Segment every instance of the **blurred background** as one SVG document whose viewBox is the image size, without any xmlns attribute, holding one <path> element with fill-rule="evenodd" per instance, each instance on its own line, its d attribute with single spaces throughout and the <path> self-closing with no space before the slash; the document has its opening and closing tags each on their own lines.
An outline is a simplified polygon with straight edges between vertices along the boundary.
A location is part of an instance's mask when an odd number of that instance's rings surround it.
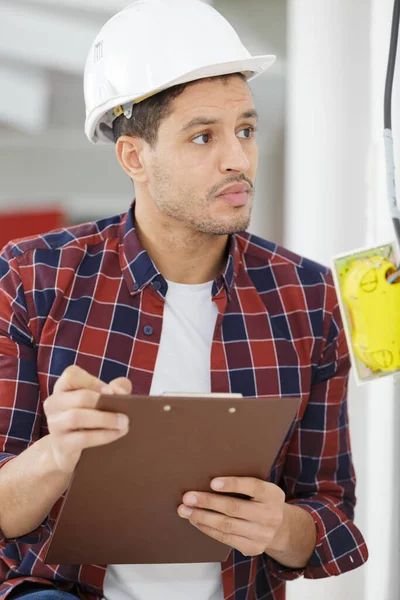
<svg viewBox="0 0 400 600">
<path fill-rule="evenodd" d="M 261 118 L 259 131 L 260 161 L 255 205 L 251 227 L 253 232 L 327 265 L 335 254 L 394 240 L 387 209 L 383 142 L 383 95 L 393 0 L 216 0 L 210 1 L 235 27 L 252 53 L 276 53 L 276 65 L 251 85 Z M 83 132 L 85 114 L 82 87 L 83 68 L 89 46 L 103 23 L 130 0 L 0 0 L 0 246 L 11 237 L 19 237 L 65 224 L 76 223 L 126 211 L 133 197 L 131 182 L 118 167 L 113 148 L 90 145 Z M 356 520 L 369 545 L 370 559 L 365 567 L 340 577 L 315 581 L 298 581 L 288 584 L 288 600 L 343 600 L 397 600 L 400 596 L 399 571 L 400 559 L 399 512 L 400 413 L 398 388 L 392 378 L 358 388 L 351 382 L 349 404 L 354 460 L 358 479 Z M 400 140 L 399 121 L 398 70 L 394 89 L 393 118 L 395 141 Z"/>
</svg>

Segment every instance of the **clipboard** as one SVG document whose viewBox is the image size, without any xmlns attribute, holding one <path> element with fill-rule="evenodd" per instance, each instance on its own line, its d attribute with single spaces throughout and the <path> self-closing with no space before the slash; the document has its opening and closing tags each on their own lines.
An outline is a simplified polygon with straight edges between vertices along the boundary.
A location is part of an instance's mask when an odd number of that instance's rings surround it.
<svg viewBox="0 0 400 600">
<path fill-rule="evenodd" d="M 222 562 L 227 559 L 231 548 L 207 536 L 176 513 L 186 491 L 211 491 L 210 482 L 216 476 L 248 476 L 266 480 L 297 412 L 300 398 L 263 398 L 164 396 L 105 395 L 100 397 L 96 409 L 125 413 L 130 417 L 130 428 L 126 436 L 110 444 L 84 450 L 62 504 L 45 558 L 45 564 L 137 564 Z"/>
</svg>

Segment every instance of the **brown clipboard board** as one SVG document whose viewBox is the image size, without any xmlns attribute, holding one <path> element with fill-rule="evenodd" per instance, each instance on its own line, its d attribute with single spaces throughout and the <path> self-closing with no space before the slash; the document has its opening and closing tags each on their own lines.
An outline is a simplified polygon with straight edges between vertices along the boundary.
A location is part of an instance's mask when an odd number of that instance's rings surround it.
<svg viewBox="0 0 400 600">
<path fill-rule="evenodd" d="M 44 560 L 45 564 L 146 564 L 169 563 L 222 562 L 229 556 L 230 548 L 204 534 L 176 513 L 186 491 L 211 491 L 210 482 L 216 476 L 249 476 L 266 480 L 300 405 L 300 398 L 261 398 L 134 396 L 100 396 L 97 409 L 125 413 L 130 417 L 130 428 L 126 436 L 110 444 L 84 450 L 64 499 Z"/>
</svg>

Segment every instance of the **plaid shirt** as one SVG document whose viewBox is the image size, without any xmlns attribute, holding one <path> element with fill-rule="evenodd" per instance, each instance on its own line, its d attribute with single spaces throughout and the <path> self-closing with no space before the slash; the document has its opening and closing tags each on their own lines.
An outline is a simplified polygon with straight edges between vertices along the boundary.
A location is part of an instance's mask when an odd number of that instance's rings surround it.
<svg viewBox="0 0 400 600">
<path fill-rule="evenodd" d="M 348 354 L 331 275 L 325 268 L 252 235 L 243 233 L 231 236 L 227 268 L 213 283 L 212 295 L 219 312 L 211 352 L 211 387 L 213 392 L 234 392 L 249 396 L 301 396 L 302 402 L 291 434 L 287 439 L 268 479 L 282 487 L 288 501 L 311 513 L 317 528 L 317 546 L 307 567 L 301 570 L 287 569 L 267 556 L 245 557 L 234 549 L 222 567 L 225 600 L 285 600 L 285 581 L 302 576 L 316 578 L 339 574 L 362 565 L 369 555 L 363 538 L 353 523 L 355 478 L 350 449 L 346 396 L 349 366 Z M 42 404 L 67 366 L 76 364 L 107 383 L 119 376 L 129 377 L 135 394 L 149 394 L 161 335 L 163 304 L 167 290 L 166 282 L 143 248 L 135 231 L 134 207 L 126 214 L 7 244 L 0 257 L 0 467 L 48 433 Z M 38 530 L 11 541 L 0 534 L 0 597 L 4 597 L 23 581 L 34 581 L 77 592 L 86 600 L 101 597 L 106 567 L 94 565 L 44 565 L 43 560 L 61 503 L 61 498 Z"/>
</svg>

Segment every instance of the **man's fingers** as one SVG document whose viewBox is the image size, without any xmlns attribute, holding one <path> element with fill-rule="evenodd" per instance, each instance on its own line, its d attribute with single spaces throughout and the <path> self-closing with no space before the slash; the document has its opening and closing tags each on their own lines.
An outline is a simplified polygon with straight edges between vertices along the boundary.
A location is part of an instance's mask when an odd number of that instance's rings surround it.
<svg viewBox="0 0 400 600">
<path fill-rule="evenodd" d="M 67 393 L 59 393 L 56 395 L 51 396 L 44 401 L 43 406 L 46 417 L 49 418 L 52 414 L 65 411 L 72 409 L 80 409 L 84 408 L 91 409 L 95 409 L 100 396 L 98 392 L 87 390 L 79 390 L 75 391 L 71 391 Z"/>
<path fill-rule="evenodd" d="M 119 394 L 130 394 L 132 390 L 132 384 L 130 380 L 124 377 L 120 377 L 110 382 L 108 387 L 110 387 L 114 393 Z"/>
<path fill-rule="evenodd" d="M 245 556 L 257 556 L 262 554 L 265 550 L 263 543 L 257 542 L 244 537 L 222 532 L 206 525 L 200 524 L 194 524 L 195 527 L 210 537 L 230 547 L 238 550 Z"/>
<path fill-rule="evenodd" d="M 184 494 L 183 499 L 183 504 L 192 509 L 202 509 L 202 512 L 209 512 L 249 522 L 257 523 L 264 526 L 269 526 L 275 523 L 275 519 L 279 518 L 279 514 L 271 505 L 271 508 L 264 504 L 251 500 L 245 500 L 234 498 L 221 494 L 198 492 L 189 492 Z"/>
<path fill-rule="evenodd" d="M 266 547 L 272 536 L 273 531 L 272 528 L 264 527 L 260 523 L 248 521 L 237 518 L 233 518 L 207 510 L 189 509 L 186 505 L 181 505 L 178 509 L 178 514 L 183 518 L 189 519 L 191 524 L 197 527 L 202 526 L 210 528 L 228 536 L 239 536 L 263 545 Z"/>
<path fill-rule="evenodd" d="M 55 384 L 53 393 L 66 392 L 76 390 L 92 390 L 100 393 L 102 389 L 107 385 L 99 379 L 93 376 L 81 368 L 75 365 L 71 365 L 65 370 Z"/>
<path fill-rule="evenodd" d="M 121 430 L 106 430 L 96 430 L 74 431 L 69 434 L 67 439 L 66 444 L 71 450 L 74 448 L 86 448 L 95 447 L 108 444 L 126 435 L 129 429 Z"/>
<path fill-rule="evenodd" d="M 55 413 L 48 418 L 48 424 L 50 432 L 58 435 L 73 431 L 86 430 L 124 430 L 128 428 L 129 420 L 126 415 L 105 411 L 92 410 L 88 409 L 76 408 Z"/>
<path fill-rule="evenodd" d="M 242 494 L 254 499 L 254 501 L 262 503 L 275 502 L 280 500 L 284 503 L 285 497 L 284 492 L 277 486 L 268 482 L 254 478 L 244 477 L 222 477 L 212 480 L 211 485 L 212 489 L 219 492 L 230 493 L 237 493 Z"/>
<path fill-rule="evenodd" d="M 55 384 L 53 393 L 66 392 L 76 390 L 91 390 L 101 393 L 131 394 L 132 389 L 132 383 L 125 377 L 116 378 L 107 385 L 98 378 L 90 374 L 76 365 L 71 365 L 65 370 Z"/>
<path fill-rule="evenodd" d="M 183 503 L 187 506 L 193 508 L 199 508 L 229 516 L 250 521 L 257 521 L 259 507 L 258 503 L 252 501 L 239 499 L 220 494 L 199 492 L 188 492 L 183 497 Z"/>
<path fill-rule="evenodd" d="M 108 444 L 126 435 L 129 429 L 129 418 L 125 415 L 110 411 L 102 411 L 97 409 L 98 401 L 101 394 L 130 394 L 132 389 L 130 381 L 125 377 L 117 378 L 107 385 L 102 381 L 75 365 L 67 368 L 55 384 L 53 394 L 44 401 L 43 407 L 46 418 L 55 459 L 62 470 L 72 472 L 75 467 L 83 449 Z"/>
</svg>

